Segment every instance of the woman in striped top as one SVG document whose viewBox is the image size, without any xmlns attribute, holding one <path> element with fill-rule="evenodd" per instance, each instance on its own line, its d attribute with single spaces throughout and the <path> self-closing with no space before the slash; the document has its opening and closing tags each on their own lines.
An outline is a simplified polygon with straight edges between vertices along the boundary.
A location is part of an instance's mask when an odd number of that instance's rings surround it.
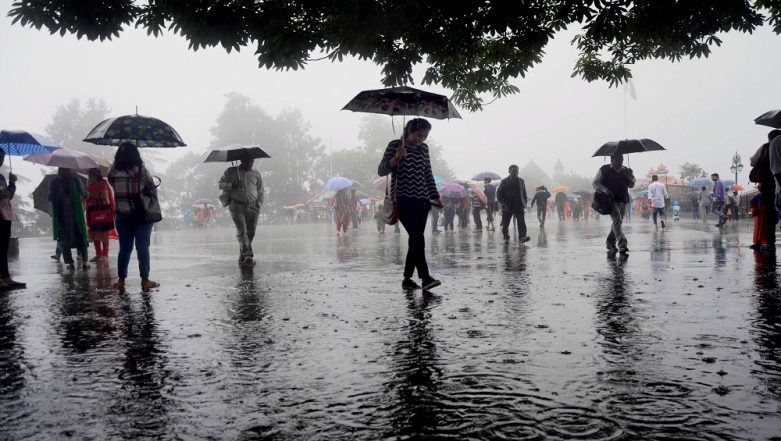
<svg viewBox="0 0 781 441">
<path fill-rule="evenodd" d="M 425 245 L 424 234 L 429 212 L 432 206 L 439 208 L 443 207 L 432 174 L 428 147 L 424 142 L 429 134 L 432 125 L 424 119 L 416 118 L 409 121 L 404 128 L 402 139 L 390 142 L 378 167 L 378 175 L 385 176 L 392 172 L 392 181 L 391 188 L 395 191 L 400 221 L 409 235 L 409 244 L 402 285 L 404 289 L 422 288 L 411 279 L 416 268 L 421 281 L 423 290 L 428 290 L 440 285 L 440 281 L 433 278 L 429 273 L 425 255 Z"/>
</svg>

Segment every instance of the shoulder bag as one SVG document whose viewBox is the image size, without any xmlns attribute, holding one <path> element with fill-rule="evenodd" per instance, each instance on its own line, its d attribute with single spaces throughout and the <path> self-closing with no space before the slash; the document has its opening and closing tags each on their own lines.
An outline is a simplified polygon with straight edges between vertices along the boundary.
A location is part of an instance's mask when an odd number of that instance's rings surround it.
<svg viewBox="0 0 781 441">
<path fill-rule="evenodd" d="M 138 220 L 142 223 L 155 223 L 162 220 L 162 214 L 161 209 L 156 192 L 151 192 L 143 185 L 139 185 L 139 192 L 137 208 L 138 212 Z M 152 178 L 155 188 L 159 187 L 161 180 L 158 176 L 153 176 Z"/>
<path fill-rule="evenodd" d="M 395 225 L 398 221 L 398 206 L 396 198 L 396 190 L 395 186 L 391 191 L 390 178 L 389 174 L 386 178 L 386 189 L 384 201 L 382 218 L 383 222 L 389 225 Z"/>
<path fill-rule="evenodd" d="M 596 191 L 592 203 L 590 207 L 598 213 L 604 215 L 609 215 L 611 202 L 609 197 L 604 193 L 600 191 Z"/>
</svg>

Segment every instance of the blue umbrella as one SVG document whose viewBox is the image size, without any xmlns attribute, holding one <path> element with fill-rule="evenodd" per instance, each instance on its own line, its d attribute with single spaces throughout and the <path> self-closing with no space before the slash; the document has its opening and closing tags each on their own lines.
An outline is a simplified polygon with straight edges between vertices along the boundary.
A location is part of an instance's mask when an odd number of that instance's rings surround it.
<svg viewBox="0 0 781 441">
<path fill-rule="evenodd" d="M 349 179 L 341 176 L 337 176 L 332 178 L 328 180 L 325 186 L 325 190 L 332 191 L 338 191 L 353 186 L 353 182 Z"/>
<path fill-rule="evenodd" d="M 724 188 L 728 188 L 734 185 L 734 181 L 730 179 L 724 179 L 723 181 L 722 179 L 722 183 L 724 187 Z"/>
<path fill-rule="evenodd" d="M 59 148 L 52 140 L 40 135 L 25 131 L 0 130 L 0 148 L 9 156 L 25 156 L 30 154 L 43 153 L 49 153 Z M 11 166 L 9 157 L 9 167 Z"/>
<path fill-rule="evenodd" d="M 437 176 L 434 176 L 434 178 L 435 186 L 438 188 L 444 185 L 444 181 L 441 177 Z"/>
<path fill-rule="evenodd" d="M 474 181 L 482 181 L 486 179 L 496 180 L 500 180 L 501 176 L 496 173 L 487 171 L 478 174 L 472 177 L 473 182 Z"/>
<path fill-rule="evenodd" d="M 701 179 L 694 179 L 689 181 L 689 185 L 694 187 L 699 188 L 703 186 L 708 187 L 712 185 L 712 181 L 709 179 L 703 178 L 699 178 Z"/>
</svg>

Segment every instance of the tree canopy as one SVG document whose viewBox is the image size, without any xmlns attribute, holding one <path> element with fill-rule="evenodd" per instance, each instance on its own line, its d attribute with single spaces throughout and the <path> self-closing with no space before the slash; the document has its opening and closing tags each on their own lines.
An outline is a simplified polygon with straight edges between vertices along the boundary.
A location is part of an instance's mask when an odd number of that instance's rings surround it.
<svg viewBox="0 0 781 441">
<path fill-rule="evenodd" d="M 220 45 L 228 51 L 254 46 L 261 67 L 279 69 L 302 69 L 310 62 L 322 59 L 341 62 L 346 56 L 370 60 L 382 66 L 382 82 L 388 86 L 414 84 L 413 67 L 422 63 L 428 64 L 420 83 L 440 85 L 454 91 L 453 100 L 469 110 L 481 109 L 487 93 L 497 98 L 519 91 L 510 81 L 524 74 L 541 61 L 546 46 L 556 33 L 569 27 L 581 29 L 572 42 L 580 50 L 572 74 L 588 81 L 606 80 L 612 87 L 632 77 L 628 65 L 644 59 L 658 58 L 676 61 L 688 57 L 708 57 L 712 47 L 722 44 L 719 35 L 729 31 L 752 32 L 766 22 L 781 34 L 781 2 L 775 0 L 557 0 L 475 1 L 345 0 L 319 1 L 239 0 L 217 2 L 210 0 L 104 0 L 97 2 L 62 0 L 16 0 L 9 13 L 13 22 L 62 35 L 69 33 L 92 40 L 116 38 L 128 25 L 142 28 L 155 37 L 167 29 L 186 37 L 192 50 Z"/>
</svg>

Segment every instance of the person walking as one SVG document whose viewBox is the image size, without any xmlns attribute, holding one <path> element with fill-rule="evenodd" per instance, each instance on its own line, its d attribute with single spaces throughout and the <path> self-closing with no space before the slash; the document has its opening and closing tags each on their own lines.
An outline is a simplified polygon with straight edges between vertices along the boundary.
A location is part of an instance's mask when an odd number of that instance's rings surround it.
<svg viewBox="0 0 781 441">
<path fill-rule="evenodd" d="M 510 222 L 513 217 L 516 219 L 518 234 L 518 240 L 522 243 L 528 242 L 530 238 L 527 234 L 524 214 L 527 203 L 527 194 L 524 180 L 518 176 L 519 167 L 514 164 L 509 167 L 509 176 L 502 180 L 497 191 L 497 199 L 500 204 L 502 211 L 502 221 L 501 226 L 504 239 L 508 241 L 510 237 L 508 229 Z"/>
<path fill-rule="evenodd" d="M 446 233 L 448 230 L 452 233 L 454 230 L 454 221 L 456 214 L 456 202 L 451 198 L 445 198 L 444 207 L 444 217 L 443 226 Z"/>
<path fill-rule="evenodd" d="M 25 283 L 13 280 L 10 275 L 8 264 L 8 252 L 10 244 L 11 226 L 16 217 L 11 204 L 11 200 L 15 197 L 17 176 L 9 172 L 8 180 L 0 173 L 0 291 L 6 290 L 21 289 L 26 287 Z M 0 166 L 4 165 L 5 151 L 0 150 Z"/>
<path fill-rule="evenodd" d="M 726 201 L 726 194 L 723 183 L 720 179 L 718 173 L 712 173 L 710 176 L 714 184 L 711 194 L 712 204 L 712 212 L 718 215 L 719 219 L 716 225 L 717 227 L 722 228 L 725 223 L 727 218 L 724 209 Z"/>
<path fill-rule="evenodd" d="M 615 154 L 610 157 L 611 162 L 600 167 L 592 183 L 594 189 L 607 195 L 610 201 L 610 215 L 612 223 L 610 231 L 606 239 L 608 254 L 614 256 L 617 251 L 625 255 L 629 252 L 627 239 L 622 230 L 622 223 L 630 198 L 628 189 L 634 187 L 635 179 L 632 169 L 623 166 L 623 154 Z"/>
<path fill-rule="evenodd" d="M 700 197 L 700 192 L 695 190 L 689 193 L 688 197 L 692 207 L 692 215 L 694 220 L 700 219 L 700 209 L 699 205 Z"/>
<path fill-rule="evenodd" d="M 104 178 L 99 168 L 94 168 L 89 170 L 88 175 L 89 177 L 87 189 L 87 214 L 86 218 L 87 222 L 89 240 L 93 242 L 95 249 L 95 257 L 90 261 L 108 261 L 109 247 L 109 238 L 117 238 L 117 234 L 115 228 L 115 203 L 113 193 L 109 184 Z"/>
<path fill-rule="evenodd" d="M 708 205 L 710 198 L 707 192 L 707 188 L 703 185 L 700 190 L 698 200 L 700 216 L 703 222 L 706 222 L 708 211 Z"/>
<path fill-rule="evenodd" d="M 147 222 L 141 218 L 143 208 L 138 206 L 141 194 L 156 195 L 157 189 L 152 177 L 145 167 L 138 150 L 135 144 L 128 142 L 120 145 L 115 155 L 114 162 L 108 173 L 108 180 L 114 191 L 116 210 L 115 224 L 119 238 L 119 250 L 117 266 L 118 278 L 113 287 L 124 293 L 130 259 L 135 245 L 141 281 L 142 291 L 147 292 L 160 285 L 149 278 L 151 262 L 149 250 L 151 235 L 154 224 Z"/>
<path fill-rule="evenodd" d="M 754 179 L 758 180 L 761 199 L 761 210 L 756 210 L 759 217 L 758 227 L 762 229 L 761 233 L 755 233 L 755 237 L 760 237 L 764 239 L 764 243 L 755 240 L 751 247 L 756 250 L 775 251 L 775 235 L 777 216 L 777 210 L 775 205 L 776 195 L 776 186 L 781 173 L 781 130 L 772 130 L 768 135 L 768 142 L 763 144 L 751 157 L 750 162 Z"/>
<path fill-rule="evenodd" d="M 474 223 L 475 224 L 474 231 L 475 233 L 482 232 L 482 225 L 481 212 L 485 207 L 482 201 L 476 193 L 472 191 L 470 194 L 471 202 L 471 206 Z"/>
<path fill-rule="evenodd" d="M 442 231 L 438 229 L 439 219 L 440 215 L 439 210 L 437 207 L 432 206 L 431 210 L 430 211 L 432 226 L 431 230 L 433 235 L 434 234 L 438 234 Z"/>
<path fill-rule="evenodd" d="M 494 217 L 497 210 L 496 207 L 497 204 L 496 199 L 496 187 L 491 184 L 491 178 L 484 178 L 484 192 L 486 196 L 487 202 L 486 212 L 487 214 L 487 224 L 486 229 L 490 231 L 495 231 L 494 221 Z"/>
<path fill-rule="evenodd" d="M 392 187 L 395 191 L 398 208 L 399 220 L 409 234 L 408 248 L 403 275 L 402 288 L 430 290 L 442 283 L 431 276 L 426 260 L 424 233 L 429 212 L 432 205 L 438 208 L 442 206 L 432 173 L 428 146 L 424 142 L 430 133 L 431 125 L 426 119 L 415 118 L 408 121 L 403 131 L 401 140 L 394 140 L 389 143 L 378 166 L 378 176 L 386 176 L 392 172 Z M 411 280 L 416 269 L 421 285 Z"/>
<path fill-rule="evenodd" d="M 546 219 L 548 199 L 551 197 L 551 193 L 547 190 L 545 186 L 538 186 L 536 191 L 531 201 L 530 206 L 536 206 L 537 212 L 537 218 L 541 228 L 544 224 Z"/>
<path fill-rule="evenodd" d="M 567 201 L 566 193 L 562 192 L 556 192 L 554 199 L 554 203 L 558 216 L 559 221 L 564 221 L 566 217 L 565 214 L 565 205 Z"/>
<path fill-rule="evenodd" d="M 52 205 L 52 230 L 54 240 L 58 242 L 64 261 L 71 271 L 75 269 L 75 265 L 71 249 L 76 248 L 79 254 L 83 271 L 89 269 L 88 258 L 88 250 L 89 246 L 83 201 L 87 194 L 81 182 L 69 168 L 58 168 L 57 176 L 49 183 L 49 199 Z"/>
<path fill-rule="evenodd" d="M 337 236 L 340 234 L 340 230 L 346 234 L 351 219 L 350 200 L 350 196 L 347 191 L 347 189 L 338 190 L 335 196 L 335 205 L 334 203 L 336 228 Z"/>
<path fill-rule="evenodd" d="M 264 201 L 264 188 L 260 173 L 253 168 L 254 159 L 242 159 L 238 167 L 228 167 L 219 181 L 219 189 L 229 192 L 229 211 L 237 231 L 237 238 L 240 246 L 239 265 L 248 266 L 255 265 L 254 255 L 252 244 L 256 231 L 260 207 Z"/>
<path fill-rule="evenodd" d="M 731 213 L 733 221 L 739 221 L 740 215 L 740 197 L 737 191 L 733 190 L 732 194 L 729 197 L 731 204 Z"/>
<path fill-rule="evenodd" d="M 352 224 L 352 229 L 358 229 L 361 220 L 358 214 L 359 207 L 360 203 L 355 189 L 350 189 L 350 200 L 349 209 L 350 217 Z"/>
<path fill-rule="evenodd" d="M 665 223 L 666 217 L 665 211 L 666 201 L 669 197 L 665 184 L 659 182 L 658 175 L 655 174 L 650 177 L 652 182 L 648 188 L 648 198 L 650 199 L 652 208 L 652 217 L 655 228 L 658 229 L 657 220 L 659 216 L 662 229 L 666 227 Z"/>
</svg>

